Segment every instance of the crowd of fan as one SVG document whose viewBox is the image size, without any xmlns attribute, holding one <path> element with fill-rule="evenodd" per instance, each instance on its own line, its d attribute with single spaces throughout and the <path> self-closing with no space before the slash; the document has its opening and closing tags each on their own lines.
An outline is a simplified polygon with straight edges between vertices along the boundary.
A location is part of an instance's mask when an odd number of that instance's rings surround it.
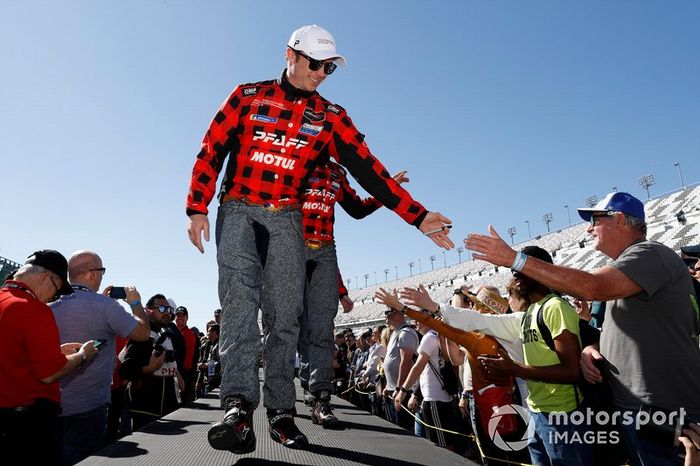
<svg viewBox="0 0 700 466">
<path fill-rule="evenodd" d="M 177 307 L 162 294 L 155 294 L 142 305 L 140 293 L 134 286 L 101 288 L 106 270 L 99 255 L 90 251 L 77 251 L 67 261 L 58 251 L 42 250 L 32 254 L 25 264 L 8 277 L 0 290 L 0 448 L 4 464 L 36 463 L 46 465 L 72 465 L 93 454 L 108 444 L 189 403 L 219 386 L 221 375 L 218 346 L 220 310 L 215 311 L 213 320 L 207 324 L 206 335 L 188 326 L 188 309 L 183 306 Z M 119 298 L 127 303 L 131 312 L 126 311 L 118 302 Z"/>
<path fill-rule="evenodd" d="M 464 243 L 496 266 L 512 262 L 513 277 L 504 299 L 494 287 L 457 288 L 450 303 L 435 303 L 423 286 L 390 291 L 379 289 L 374 298 L 386 305 L 385 324 L 354 333 L 349 329 L 335 333 L 334 380 L 335 394 L 372 413 L 462 455 L 490 462 L 617 465 L 629 460 L 636 465 L 653 459 L 654 464 L 699 464 L 700 420 L 700 351 L 698 347 L 700 247 L 682 248 L 683 262 L 668 247 L 644 240 L 645 224 L 627 211 L 644 208 L 632 197 L 614 209 L 603 206 L 591 210 L 589 231 L 597 235 L 599 248 L 615 261 L 594 273 L 554 265 L 548 251 L 532 245 L 515 252 L 492 231 L 490 236 L 470 235 Z M 75 464 L 107 444 L 218 388 L 222 379 L 219 355 L 220 309 L 203 334 L 188 325 L 188 309 L 157 293 L 143 303 L 135 286 L 101 288 L 106 269 L 97 253 L 79 250 L 67 260 L 57 251 L 44 250 L 35 252 L 0 288 L 0 449 L 12 463 L 21 458 L 46 464 Z M 593 411 L 596 422 L 575 422 L 576 415 Z M 620 414 L 619 421 L 635 418 L 637 423 L 607 422 Z M 304 402 L 314 403 L 313 393 L 307 393 Z M 126 301 L 130 314 L 115 300 Z"/>
<path fill-rule="evenodd" d="M 458 453 L 487 464 L 501 461 L 531 464 L 549 464 L 548 455 L 565 464 L 573 459 L 581 464 L 618 465 L 629 461 L 628 453 L 621 447 L 625 427 L 622 422 L 584 424 L 580 426 L 547 425 L 547 429 L 568 439 L 561 451 L 554 454 L 548 451 L 552 444 L 551 438 L 540 438 L 541 450 L 512 448 L 528 436 L 525 417 L 506 411 L 495 424 L 492 420 L 496 409 L 512 404 L 538 409 L 537 403 L 560 403 L 556 406 L 541 405 L 541 413 L 585 411 L 608 414 L 606 419 L 613 419 L 616 408 L 609 383 L 592 384 L 582 378 L 578 355 L 583 347 L 597 347 L 606 313 L 606 301 L 590 301 L 563 295 L 515 271 L 507 289 L 507 300 L 493 287 L 485 286 L 456 288 L 451 303 L 441 306 L 432 301 L 423 286 L 391 292 L 380 289 L 374 297 L 386 306 L 386 324 L 354 333 L 348 328 L 335 334 L 336 350 L 334 362 L 336 394 L 357 406 Z M 534 325 L 546 341 L 544 327 L 551 329 L 548 346 L 555 351 L 552 335 L 571 351 L 556 346 L 564 375 L 531 372 L 529 377 L 490 365 L 492 359 L 535 365 L 532 359 L 524 358 L 520 325 Z M 688 415 L 680 424 L 653 425 L 644 434 L 644 438 L 668 448 L 672 442 L 663 435 L 664 427 L 672 431 L 683 423 L 686 429 L 698 419 Z M 700 247 L 690 247 L 683 250 L 682 257 L 691 276 L 696 295 L 700 292 Z M 407 320 L 405 303 L 429 312 L 437 308 L 436 319 L 427 324 L 421 315 L 416 321 Z M 533 304 L 548 318 L 523 324 L 522 314 Z M 546 251 L 532 246 L 524 249 L 525 254 L 552 264 L 552 259 Z M 693 452 L 693 445 L 677 443 L 677 460 L 682 464 L 682 450 Z M 557 329 L 550 321 L 554 312 L 561 313 L 560 319 L 569 325 Z M 467 331 L 460 334 L 449 328 L 445 331 L 443 321 Z M 568 395 L 560 394 L 562 386 L 569 389 Z M 546 383 L 557 378 L 565 384 Z M 693 359 L 680 362 L 693 366 Z M 539 391 L 544 384 L 546 390 L 538 394 L 531 391 Z M 569 341 L 561 336 L 574 336 Z"/>
</svg>

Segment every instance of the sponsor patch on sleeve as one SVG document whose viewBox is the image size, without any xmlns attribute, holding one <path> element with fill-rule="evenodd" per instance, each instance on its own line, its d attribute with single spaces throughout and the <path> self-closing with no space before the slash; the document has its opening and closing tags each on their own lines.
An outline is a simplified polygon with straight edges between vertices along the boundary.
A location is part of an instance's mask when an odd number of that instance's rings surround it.
<svg viewBox="0 0 700 466">
<path fill-rule="evenodd" d="M 340 114 L 340 110 L 337 106 L 330 104 L 332 105 L 327 105 L 326 110 L 336 114 L 338 115 Z"/>
<path fill-rule="evenodd" d="M 249 96 L 256 95 L 258 91 L 258 88 L 256 87 L 252 87 L 248 88 L 244 88 L 243 91 L 243 95 L 245 96 Z"/>
</svg>

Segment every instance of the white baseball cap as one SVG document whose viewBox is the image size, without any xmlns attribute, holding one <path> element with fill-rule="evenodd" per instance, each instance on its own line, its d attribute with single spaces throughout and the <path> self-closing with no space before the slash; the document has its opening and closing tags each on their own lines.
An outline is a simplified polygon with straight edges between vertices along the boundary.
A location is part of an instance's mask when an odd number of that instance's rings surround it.
<svg viewBox="0 0 700 466">
<path fill-rule="evenodd" d="M 336 62 L 342 66 L 346 66 L 346 59 L 341 55 L 336 52 L 335 40 L 331 34 L 325 29 L 317 25 L 306 25 L 294 31 L 289 39 L 288 46 L 294 50 L 301 52 L 311 58 L 322 61 L 334 58 Z"/>
</svg>

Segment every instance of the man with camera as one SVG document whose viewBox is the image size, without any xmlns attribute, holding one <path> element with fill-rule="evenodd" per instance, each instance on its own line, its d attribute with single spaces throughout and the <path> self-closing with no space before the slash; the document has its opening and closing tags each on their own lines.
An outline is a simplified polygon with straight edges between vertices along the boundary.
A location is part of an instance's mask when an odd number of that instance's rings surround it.
<svg viewBox="0 0 700 466">
<path fill-rule="evenodd" d="M 644 205 L 629 193 L 615 192 L 609 194 L 592 208 L 578 208 L 580 217 L 589 222 L 588 233 L 594 238 L 594 248 L 614 260 L 608 265 L 590 272 L 555 265 L 517 253 L 490 227 L 490 235 L 469 234 L 464 244 L 475 253 L 473 258 L 508 267 L 549 287 L 582 299 L 607 301 L 608 307 L 599 345 L 585 347 L 580 358 L 583 375 L 591 383 L 609 382 L 621 417 L 624 440 L 633 465 L 649 464 L 672 465 L 680 449 L 673 444 L 684 422 L 700 420 L 700 350 L 698 346 L 698 308 L 687 267 L 674 251 L 662 244 L 647 240 Z"/>
<path fill-rule="evenodd" d="M 177 356 L 173 343 L 174 336 L 170 324 L 174 310 L 163 294 L 156 294 L 148 300 L 146 310 L 150 323 L 150 339 L 142 342 L 130 339 L 125 348 L 119 356 L 121 363 L 119 373 L 122 378 L 129 381 L 127 389 L 127 399 L 133 422 L 133 429 L 137 430 L 149 423 L 177 409 L 180 403 L 180 392 L 184 390 L 184 381 L 177 368 Z"/>
<path fill-rule="evenodd" d="M 134 286 L 120 288 L 108 286 L 101 295 L 98 291 L 106 271 L 100 257 L 92 251 L 76 251 L 68 261 L 68 273 L 74 292 L 50 304 L 59 330 L 61 343 L 94 340 L 99 352 L 96 358 L 74 373 L 61 380 L 61 439 L 64 465 L 72 465 L 100 449 L 105 443 L 108 405 L 111 399 L 110 387 L 116 362 L 115 355 L 116 336 L 127 337 L 135 341 L 146 341 L 149 337 L 149 322 L 140 301 L 140 295 Z M 128 313 L 116 300 L 117 296 L 130 306 L 132 314 Z"/>
</svg>

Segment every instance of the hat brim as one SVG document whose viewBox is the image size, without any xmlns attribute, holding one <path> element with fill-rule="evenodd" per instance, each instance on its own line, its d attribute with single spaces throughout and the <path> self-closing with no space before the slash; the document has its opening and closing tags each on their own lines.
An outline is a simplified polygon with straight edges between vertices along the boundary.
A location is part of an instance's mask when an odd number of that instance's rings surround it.
<svg viewBox="0 0 700 466">
<path fill-rule="evenodd" d="M 316 51 L 312 53 L 310 52 L 304 52 L 310 57 L 317 60 L 324 61 L 332 59 L 339 65 L 343 67 L 347 65 L 347 60 L 341 55 L 329 50 L 327 51 L 322 50 L 320 51 Z"/>
<path fill-rule="evenodd" d="M 680 248 L 681 252 L 687 256 L 695 259 L 699 259 L 700 257 L 700 245 L 696 245 L 694 246 L 685 246 Z"/>
</svg>

